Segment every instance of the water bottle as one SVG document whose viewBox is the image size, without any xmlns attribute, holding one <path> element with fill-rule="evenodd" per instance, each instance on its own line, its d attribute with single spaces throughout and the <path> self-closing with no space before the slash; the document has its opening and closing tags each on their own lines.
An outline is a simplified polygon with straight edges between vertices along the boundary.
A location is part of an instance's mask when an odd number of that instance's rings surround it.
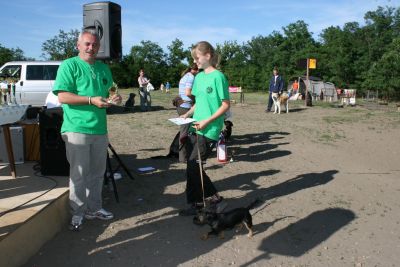
<svg viewBox="0 0 400 267">
<path fill-rule="evenodd" d="M 226 147 L 224 135 L 221 132 L 217 146 L 217 158 L 218 162 L 225 163 L 227 162 L 227 149 Z"/>
</svg>

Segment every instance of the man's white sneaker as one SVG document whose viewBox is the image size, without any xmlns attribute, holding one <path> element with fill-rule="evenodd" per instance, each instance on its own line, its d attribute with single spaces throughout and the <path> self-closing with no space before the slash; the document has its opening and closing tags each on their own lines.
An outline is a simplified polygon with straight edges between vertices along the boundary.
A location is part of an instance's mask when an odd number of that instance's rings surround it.
<svg viewBox="0 0 400 267">
<path fill-rule="evenodd" d="M 69 229 L 73 231 L 80 231 L 82 228 L 83 221 L 83 217 L 78 215 L 73 215 L 71 221 L 70 226 L 69 224 Z"/>
<path fill-rule="evenodd" d="M 85 214 L 85 218 L 90 220 L 93 219 L 94 219 L 109 220 L 113 219 L 114 217 L 113 213 L 107 211 L 103 209 L 101 209 L 95 212 L 91 212 L 87 211 Z"/>
</svg>

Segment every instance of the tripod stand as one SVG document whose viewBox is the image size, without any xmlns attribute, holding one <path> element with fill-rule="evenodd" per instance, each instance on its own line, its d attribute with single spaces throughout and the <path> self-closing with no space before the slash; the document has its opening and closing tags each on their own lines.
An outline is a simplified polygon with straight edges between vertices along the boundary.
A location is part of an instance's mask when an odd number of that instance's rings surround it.
<svg viewBox="0 0 400 267">
<path fill-rule="evenodd" d="M 118 166 L 122 166 L 122 167 L 129 177 L 130 179 L 134 180 L 134 178 L 127 167 L 125 165 L 122 161 L 117 153 L 110 143 L 109 142 L 108 147 L 111 151 L 118 162 L 119 164 L 115 170 L 112 169 L 111 161 L 110 156 L 108 150 L 107 153 L 107 164 L 106 171 L 104 175 L 106 183 L 107 184 L 108 183 L 108 179 L 112 179 L 111 180 L 113 187 L 114 194 L 117 202 L 119 203 L 119 198 L 115 181 L 114 176 L 115 171 L 120 167 Z"/>
</svg>

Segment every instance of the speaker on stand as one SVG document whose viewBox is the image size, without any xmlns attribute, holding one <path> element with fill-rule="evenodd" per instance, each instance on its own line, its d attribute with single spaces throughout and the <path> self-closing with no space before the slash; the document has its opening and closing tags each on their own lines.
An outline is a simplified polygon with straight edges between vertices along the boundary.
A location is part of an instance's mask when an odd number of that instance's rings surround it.
<svg viewBox="0 0 400 267">
<path fill-rule="evenodd" d="M 97 30 L 100 38 L 100 47 L 97 56 L 98 59 L 121 59 L 122 55 L 122 39 L 121 16 L 121 6 L 112 2 L 97 2 L 83 5 L 83 28 L 93 28 Z"/>
<path fill-rule="evenodd" d="M 40 157 L 41 173 L 44 175 L 67 176 L 69 175 L 69 162 L 67 161 L 66 154 L 65 144 L 61 136 L 61 127 L 63 120 L 63 111 L 61 107 L 56 108 L 48 109 L 43 109 L 39 114 L 40 143 Z"/>
</svg>

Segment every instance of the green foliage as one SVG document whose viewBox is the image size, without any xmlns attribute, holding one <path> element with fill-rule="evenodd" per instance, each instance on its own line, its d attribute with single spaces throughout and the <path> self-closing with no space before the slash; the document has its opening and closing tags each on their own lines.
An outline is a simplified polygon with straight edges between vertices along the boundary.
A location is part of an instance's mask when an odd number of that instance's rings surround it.
<svg viewBox="0 0 400 267">
<path fill-rule="evenodd" d="M 131 53 L 128 56 L 130 63 L 129 67 L 126 71 L 128 76 L 129 74 L 132 78 L 132 82 L 130 86 L 138 87 L 138 83 L 137 79 L 140 69 L 144 69 L 146 75 L 150 80 L 150 81 L 156 88 L 165 78 L 165 74 L 167 70 L 166 56 L 162 48 L 156 43 L 149 41 L 141 41 L 140 45 L 133 46 L 131 49 Z"/>
<path fill-rule="evenodd" d="M 78 53 L 76 46 L 79 34 L 79 30 L 70 30 L 70 32 L 65 32 L 61 29 L 58 35 L 46 41 L 42 45 L 42 57 L 49 60 L 63 60 L 70 57 L 76 56 Z"/>
<path fill-rule="evenodd" d="M 167 57 L 167 63 L 168 67 L 167 76 L 164 82 L 169 81 L 172 87 L 178 87 L 179 81 L 181 77 L 181 72 L 187 68 L 187 64 L 183 63 L 186 59 L 187 51 L 184 50 L 182 41 L 178 39 L 175 39 L 172 43 L 172 44 L 168 46 L 169 53 Z"/>
<path fill-rule="evenodd" d="M 0 66 L 7 62 L 12 61 L 19 61 L 28 60 L 30 59 L 25 57 L 23 52 L 20 48 L 12 49 L 4 47 L 0 44 Z"/>
<path fill-rule="evenodd" d="M 386 96 L 392 98 L 399 95 L 400 89 L 400 81 L 399 77 L 400 71 L 400 37 L 398 37 L 388 46 L 386 51 L 378 61 L 372 64 L 371 68 L 368 70 L 365 81 L 363 83 L 363 87 L 368 88 L 373 88 L 385 92 Z"/>
<path fill-rule="evenodd" d="M 235 41 L 231 42 L 226 42 L 222 45 L 217 45 L 216 51 L 220 55 L 220 59 L 221 71 L 225 74 L 229 81 L 231 85 L 236 86 L 243 86 L 243 72 L 246 68 L 246 59 L 241 45 L 240 45 Z"/>
</svg>

